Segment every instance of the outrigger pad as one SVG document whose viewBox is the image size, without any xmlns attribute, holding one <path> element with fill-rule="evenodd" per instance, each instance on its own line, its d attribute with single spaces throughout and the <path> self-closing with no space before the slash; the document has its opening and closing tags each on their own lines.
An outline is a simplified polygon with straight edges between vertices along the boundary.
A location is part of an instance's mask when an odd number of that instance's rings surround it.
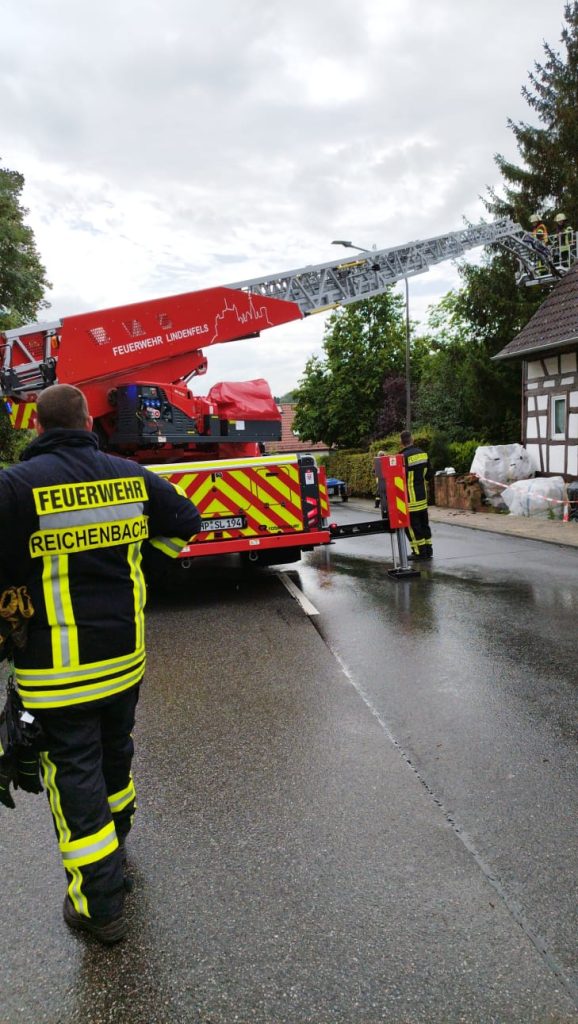
<svg viewBox="0 0 578 1024">
<path fill-rule="evenodd" d="M 419 570 L 410 567 L 406 568 L 395 568 L 388 571 L 388 576 L 398 580 L 420 577 L 421 574 Z"/>
</svg>

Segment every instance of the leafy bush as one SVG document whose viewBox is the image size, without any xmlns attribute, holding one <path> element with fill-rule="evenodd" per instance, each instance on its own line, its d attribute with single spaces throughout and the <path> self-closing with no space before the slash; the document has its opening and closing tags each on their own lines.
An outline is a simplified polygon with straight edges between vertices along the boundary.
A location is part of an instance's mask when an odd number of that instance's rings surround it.
<svg viewBox="0 0 578 1024">
<path fill-rule="evenodd" d="M 449 460 L 446 464 L 454 467 L 457 475 L 463 475 L 469 473 L 476 449 L 478 447 L 486 445 L 487 441 L 480 439 L 472 439 L 467 441 L 450 443 L 448 447 L 448 454 Z"/>
<path fill-rule="evenodd" d="M 434 472 L 445 469 L 448 466 L 453 465 L 450 454 L 451 445 L 446 435 L 438 431 L 434 431 L 429 450 L 429 456 Z"/>
<path fill-rule="evenodd" d="M 30 430 L 20 430 L 12 428 L 8 416 L 0 413 L 0 464 L 9 465 L 19 461 L 20 455 L 24 448 L 32 441 L 35 436 L 35 432 Z"/>
<path fill-rule="evenodd" d="M 373 497 L 375 493 L 375 477 L 373 467 L 374 459 L 379 451 L 389 454 L 397 454 L 400 450 L 399 432 L 371 443 L 369 451 L 364 453 L 357 450 L 344 450 L 332 453 L 326 458 L 327 474 L 346 481 L 351 495 L 361 497 Z M 419 447 L 428 452 L 435 473 L 447 466 L 453 466 L 459 476 L 469 472 L 476 448 L 488 442 L 476 439 L 460 442 L 450 442 L 446 436 L 429 425 L 415 427 L 413 435 L 415 444 Z"/>
<path fill-rule="evenodd" d="M 399 432 L 396 432 L 385 437 L 371 442 L 369 449 L 369 454 L 373 456 L 377 455 L 379 451 L 383 451 L 386 454 L 397 454 L 401 449 Z"/>
</svg>

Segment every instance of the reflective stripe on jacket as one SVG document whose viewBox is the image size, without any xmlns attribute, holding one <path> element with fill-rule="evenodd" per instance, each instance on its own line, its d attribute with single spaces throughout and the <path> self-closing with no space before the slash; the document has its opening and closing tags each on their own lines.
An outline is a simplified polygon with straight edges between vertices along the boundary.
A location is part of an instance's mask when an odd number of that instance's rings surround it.
<svg viewBox="0 0 578 1024">
<path fill-rule="evenodd" d="M 147 592 L 141 566 L 141 544 L 149 538 L 162 538 L 163 549 L 175 555 L 201 526 L 198 510 L 177 488 L 139 464 L 98 451 L 96 436 L 90 432 L 58 429 L 44 432 L 25 450 L 22 463 L 0 472 L 0 572 L 15 585 L 26 585 L 34 608 L 25 648 L 15 653 L 15 677 L 24 705 L 32 710 L 74 705 L 115 695 L 141 681 L 145 666 L 144 610 Z"/>
<path fill-rule="evenodd" d="M 430 466 L 427 453 L 423 452 L 414 444 L 403 449 L 401 453 L 404 457 L 405 465 L 409 508 L 410 512 L 426 509 L 428 505 L 427 485 Z"/>
</svg>

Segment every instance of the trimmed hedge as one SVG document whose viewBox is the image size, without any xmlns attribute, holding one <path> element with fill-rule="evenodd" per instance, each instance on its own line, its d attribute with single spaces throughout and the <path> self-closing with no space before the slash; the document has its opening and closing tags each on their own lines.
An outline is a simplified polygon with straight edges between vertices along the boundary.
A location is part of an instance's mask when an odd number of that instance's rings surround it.
<svg viewBox="0 0 578 1024">
<path fill-rule="evenodd" d="M 376 491 L 375 476 L 373 470 L 373 456 L 368 453 L 352 454 L 346 451 L 343 451 L 330 455 L 327 474 L 343 480 L 348 484 L 349 494 L 361 497 L 373 497 Z"/>
<path fill-rule="evenodd" d="M 396 454 L 400 451 L 399 432 L 371 443 L 368 452 L 346 450 L 330 453 L 326 460 L 328 476 L 333 476 L 343 480 L 348 484 L 350 495 L 373 498 L 376 489 L 373 462 L 377 453 Z M 451 465 L 456 471 L 456 475 L 463 475 L 469 472 L 476 448 L 487 443 L 484 439 L 474 439 L 463 442 L 450 442 L 431 426 L 427 425 L 422 427 L 416 427 L 413 434 L 416 445 L 429 453 L 435 472 Z"/>
</svg>

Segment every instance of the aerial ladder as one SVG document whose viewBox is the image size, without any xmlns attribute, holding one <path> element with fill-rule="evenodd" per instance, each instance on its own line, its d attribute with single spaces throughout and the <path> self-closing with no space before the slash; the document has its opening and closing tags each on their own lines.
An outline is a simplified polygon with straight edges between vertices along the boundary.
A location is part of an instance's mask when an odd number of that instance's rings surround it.
<svg viewBox="0 0 578 1024">
<path fill-rule="evenodd" d="M 28 426 L 38 393 L 55 382 L 79 386 L 86 396 L 102 448 L 145 463 L 185 488 L 204 516 L 204 529 L 189 554 L 215 554 L 226 548 L 256 557 L 268 552 L 270 561 L 295 560 L 300 550 L 331 541 L 327 523 L 329 505 L 323 477 L 311 455 L 264 456 L 265 445 L 281 438 L 281 415 L 265 380 L 215 384 L 204 397 L 193 394 L 189 382 L 207 371 L 206 349 L 212 345 L 260 336 L 260 331 L 378 295 L 396 282 L 425 272 L 437 263 L 458 258 L 475 247 L 498 245 L 516 255 L 527 277 L 546 262 L 553 274 L 558 273 L 547 250 L 528 232 L 507 218 L 490 223 L 483 223 L 429 239 L 378 250 L 361 250 L 356 256 L 207 289 L 23 326 L 0 333 L 0 399 L 15 428 Z"/>
<path fill-rule="evenodd" d="M 250 434 L 226 426 L 227 412 L 232 415 L 242 390 L 217 384 L 205 400 L 191 395 L 189 380 L 206 372 L 207 361 L 202 350 L 218 343 L 258 336 L 262 330 L 381 294 L 393 283 L 425 272 L 441 261 L 454 259 L 479 246 L 498 245 L 518 258 L 521 277 L 539 281 L 545 264 L 553 277 L 562 276 L 551 248 L 543 245 L 528 232 L 507 218 L 490 223 L 483 223 L 432 238 L 380 250 L 362 251 L 353 259 L 341 259 L 189 293 L 20 327 L 0 333 L 0 398 L 12 403 L 33 401 L 37 393 L 54 382 L 75 384 L 85 391 L 104 446 L 137 457 L 152 457 L 170 446 L 184 452 L 225 443 L 244 443 Z M 275 428 L 267 420 L 278 416 L 268 401 L 266 384 L 260 382 L 246 406 L 262 424 L 252 430 L 258 443 L 274 439 Z"/>
</svg>

